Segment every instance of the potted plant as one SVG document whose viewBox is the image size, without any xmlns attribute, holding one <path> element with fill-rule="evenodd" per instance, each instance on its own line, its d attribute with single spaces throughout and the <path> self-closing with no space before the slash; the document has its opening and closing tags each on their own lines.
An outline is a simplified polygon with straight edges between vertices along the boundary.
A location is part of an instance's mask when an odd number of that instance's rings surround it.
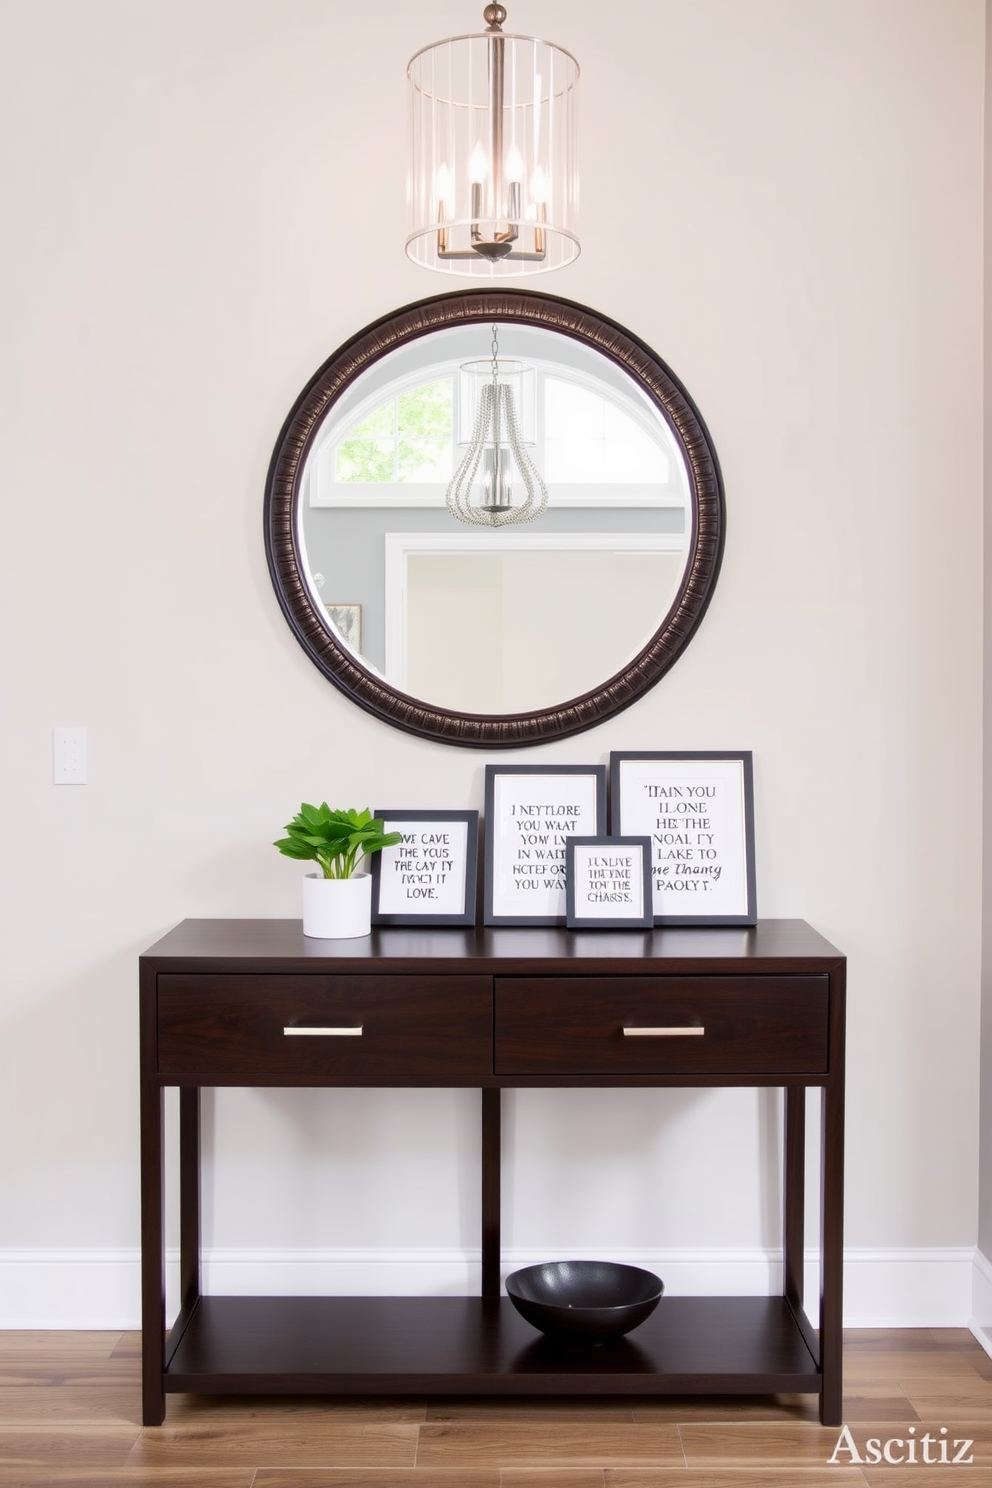
<svg viewBox="0 0 992 1488">
<path fill-rule="evenodd" d="M 303 882 L 303 934 L 319 938 L 351 938 L 369 934 L 371 926 L 371 877 L 362 865 L 372 854 L 402 841 L 401 832 L 384 833 L 384 822 L 365 810 L 333 810 L 324 802 L 319 807 L 303 802 L 299 812 L 286 827 L 287 836 L 273 843 L 281 853 L 296 860 L 315 862 L 322 871 L 305 875 Z"/>
</svg>

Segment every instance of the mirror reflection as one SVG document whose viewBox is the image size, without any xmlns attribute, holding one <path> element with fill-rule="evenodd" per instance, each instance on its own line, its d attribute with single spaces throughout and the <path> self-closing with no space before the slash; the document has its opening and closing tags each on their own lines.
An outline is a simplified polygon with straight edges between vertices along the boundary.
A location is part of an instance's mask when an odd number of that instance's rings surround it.
<svg viewBox="0 0 992 1488">
<path fill-rule="evenodd" d="M 310 602 L 331 636 L 388 686 L 435 707 L 474 714 L 505 715 L 547 709 L 592 691 L 626 667 L 655 636 L 682 590 L 693 541 L 693 506 L 683 450 L 662 412 L 638 380 L 587 342 L 548 328 L 503 320 L 500 324 L 451 325 L 401 343 L 350 379 L 310 439 L 297 494 L 296 541 Z"/>
</svg>

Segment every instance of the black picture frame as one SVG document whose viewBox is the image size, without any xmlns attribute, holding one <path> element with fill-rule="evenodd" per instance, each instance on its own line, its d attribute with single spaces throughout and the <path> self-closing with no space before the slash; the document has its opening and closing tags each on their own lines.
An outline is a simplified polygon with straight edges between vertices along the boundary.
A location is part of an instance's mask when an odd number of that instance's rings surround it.
<svg viewBox="0 0 992 1488">
<path fill-rule="evenodd" d="M 385 820 L 385 831 L 400 830 L 406 841 L 373 855 L 371 862 L 372 880 L 372 924 L 388 926 L 463 927 L 475 925 L 478 866 L 479 818 L 478 810 L 414 809 L 376 809 L 373 816 Z M 452 882 L 448 881 L 453 868 L 456 876 Z"/>
<path fill-rule="evenodd" d="M 566 843 L 566 925 L 573 929 L 647 929 L 654 924 L 651 870 L 651 842 L 649 837 L 597 837 L 569 838 Z"/>
<path fill-rule="evenodd" d="M 669 926 L 749 926 L 757 923 L 754 838 L 753 763 L 751 751 L 613 751 L 610 755 L 610 800 L 611 830 L 616 836 L 648 835 L 652 845 L 652 882 L 655 925 Z"/>
<path fill-rule="evenodd" d="M 569 836 L 604 836 L 606 831 L 606 793 L 607 771 L 605 765 L 490 765 L 486 765 L 485 786 L 484 920 L 486 926 L 549 926 L 566 924 L 566 841 Z"/>
</svg>

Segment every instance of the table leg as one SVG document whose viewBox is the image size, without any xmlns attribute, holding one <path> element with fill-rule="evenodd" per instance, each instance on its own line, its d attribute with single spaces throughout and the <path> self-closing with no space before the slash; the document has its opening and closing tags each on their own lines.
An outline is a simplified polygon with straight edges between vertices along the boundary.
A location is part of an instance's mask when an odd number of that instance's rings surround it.
<svg viewBox="0 0 992 1488">
<path fill-rule="evenodd" d="M 843 1207 L 844 1133 L 843 1087 L 839 1080 L 823 1090 L 821 1128 L 821 1207 L 822 1219 L 820 1327 L 820 1365 L 822 1372 L 821 1420 L 824 1425 L 839 1425 L 843 1422 L 842 1362 L 843 1336 Z"/>
<path fill-rule="evenodd" d="M 141 1228 L 142 1244 L 142 1419 L 145 1426 L 160 1426 L 165 1416 L 165 1399 L 163 1383 L 165 1336 L 165 1260 L 163 1226 L 164 1216 L 163 1091 L 151 1078 L 142 1078 L 140 1103 Z"/>
<path fill-rule="evenodd" d="M 501 1090 L 485 1088 L 481 1090 L 482 1106 L 482 1180 L 481 1203 L 482 1227 L 482 1283 L 481 1290 L 483 1298 L 498 1298 L 500 1291 L 500 1254 L 501 1246 L 500 1223 L 501 1181 Z"/>
<path fill-rule="evenodd" d="M 806 1087 L 787 1086 L 785 1090 L 784 1228 L 784 1293 L 794 1313 L 798 1314 L 803 1310 L 804 1285 L 805 1206 Z"/>
<path fill-rule="evenodd" d="M 180 1148 L 180 1245 L 181 1303 L 184 1311 L 193 1307 L 200 1297 L 201 1206 L 200 1189 L 200 1090 L 196 1087 L 181 1087 L 179 1094 Z"/>
</svg>

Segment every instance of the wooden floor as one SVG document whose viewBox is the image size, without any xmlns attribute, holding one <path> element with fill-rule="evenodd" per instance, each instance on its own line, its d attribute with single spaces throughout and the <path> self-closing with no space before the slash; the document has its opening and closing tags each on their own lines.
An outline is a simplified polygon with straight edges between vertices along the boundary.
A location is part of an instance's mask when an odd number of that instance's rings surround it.
<svg viewBox="0 0 992 1488">
<path fill-rule="evenodd" d="M 828 1488 L 870 1484 L 893 1488 L 989 1488 L 992 1483 L 992 1361 L 965 1330 L 852 1331 L 847 1338 L 845 1421 L 848 1433 L 830 1466 L 841 1432 L 818 1425 L 813 1397 L 582 1401 L 496 1401 L 416 1399 L 401 1402 L 193 1398 L 170 1396 L 165 1426 L 144 1430 L 140 1427 L 139 1338 L 133 1333 L 0 1332 L 0 1485 L 161 1485 L 165 1488 L 454 1488 Z M 970 1440 L 971 1465 L 941 1464 L 942 1443 Z M 907 1465 L 852 1463 L 853 1452 L 866 1459 L 871 1438 Z"/>
</svg>

